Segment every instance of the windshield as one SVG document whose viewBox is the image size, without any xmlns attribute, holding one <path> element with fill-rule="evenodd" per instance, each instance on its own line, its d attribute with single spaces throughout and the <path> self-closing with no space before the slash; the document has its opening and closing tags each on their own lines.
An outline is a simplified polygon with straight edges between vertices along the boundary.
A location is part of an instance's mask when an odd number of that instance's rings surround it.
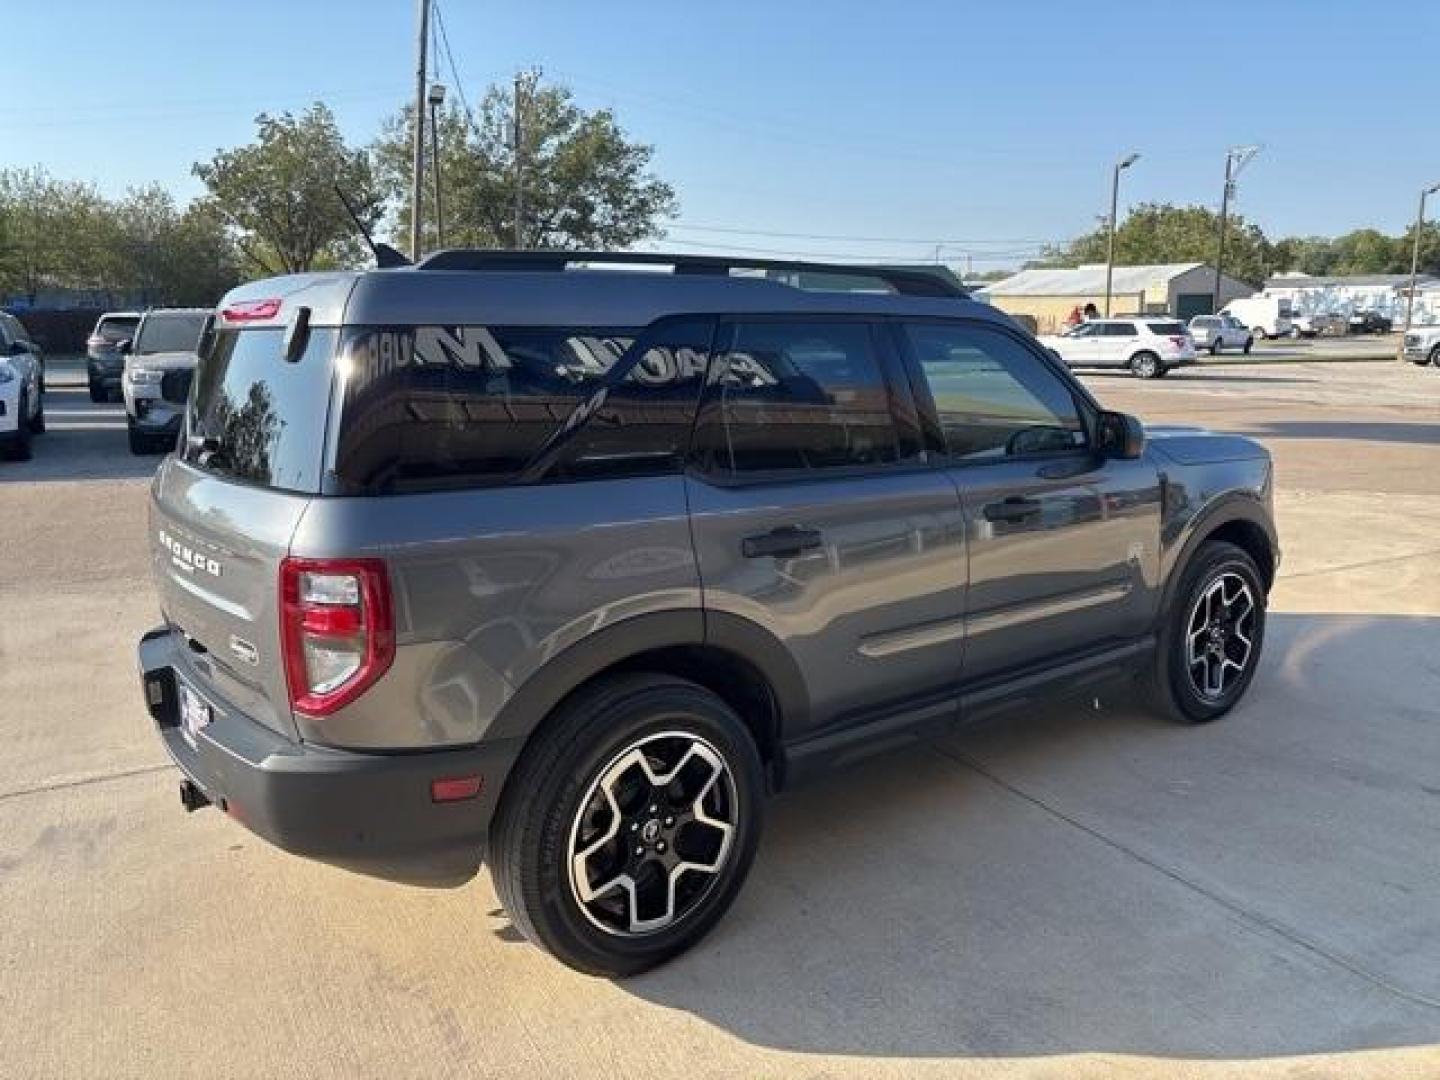
<svg viewBox="0 0 1440 1080">
<path fill-rule="evenodd" d="M 331 385 L 332 360 L 338 331 L 328 327 L 311 330 L 303 355 L 294 363 L 284 360 L 283 328 L 218 331 L 198 365 L 187 410 L 187 437 L 181 452 L 182 459 L 208 472 L 252 484 L 306 493 L 318 493 Z"/>
<path fill-rule="evenodd" d="M 210 316 L 208 312 L 152 312 L 143 319 L 133 352 L 139 355 L 178 352 L 197 352 L 201 335 Z"/>
</svg>

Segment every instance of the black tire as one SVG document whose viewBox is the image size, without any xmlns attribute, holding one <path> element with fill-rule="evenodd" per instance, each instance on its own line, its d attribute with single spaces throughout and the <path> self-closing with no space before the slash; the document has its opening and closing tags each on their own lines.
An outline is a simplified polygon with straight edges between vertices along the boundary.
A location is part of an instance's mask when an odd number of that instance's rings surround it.
<svg viewBox="0 0 1440 1080">
<path fill-rule="evenodd" d="M 1135 354 L 1130 360 L 1130 368 L 1135 377 L 1152 379 L 1159 377 L 1164 368 L 1159 356 L 1155 353 L 1147 350 Z"/>
<path fill-rule="evenodd" d="M 1252 336 L 1247 338 L 1243 348 L 1243 353 L 1248 356 L 1251 352 L 1256 339 Z"/>
<path fill-rule="evenodd" d="M 1259 570 L 1249 554 L 1233 544 L 1216 540 L 1199 548 L 1183 571 L 1169 611 L 1164 612 L 1154 660 L 1141 681 L 1146 697 L 1159 714 L 1175 721 L 1189 724 L 1213 721 L 1230 711 L 1246 693 L 1261 659 L 1266 615 L 1266 596 Z M 1251 605 L 1248 615 L 1238 615 L 1223 638 L 1224 658 L 1238 664 L 1240 641 L 1248 639 L 1242 667 L 1227 680 L 1222 672 L 1217 693 L 1206 693 L 1201 686 L 1217 668 L 1211 655 L 1195 669 L 1190 665 L 1192 625 L 1208 593 L 1219 598 L 1231 586 L 1230 596 L 1238 599 L 1241 594 L 1235 583 L 1244 583 Z M 1209 629 L 1204 629 L 1201 644 L 1211 640 Z"/>
<path fill-rule="evenodd" d="M 28 395 L 22 392 L 17 401 L 17 427 L 6 449 L 6 455 L 10 460 L 27 461 L 31 459 L 33 451 L 32 444 L 33 429 L 31 424 L 26 418 L 28 410 Z"/>
<path fill-rule="evenodd" d="M 668 676 L 637 674 L 605 679 L 578 692 L 561 706 L 527 748 L 509 779 L 491 832 L 489 860 L 498 895 L 513 924 L 529 940 L 580 972 L 607 977 L 630 976 L 665 962 L 697 943 L 725 913 L 744 882 L 760 836 L 764 785 L 760 756 L 742 721 L 720 698 L 694 683 Z M 703 784 L 690 809 L 706 798 L 720 798 L 732 817 L 728 841 L 701 822 L 700 841 L 715 844 L 707 858 L 719 867 L 706 882 L 696 870 L 673 877 L 695 889 L 677 914 L 670 903 L 655 919 L 674 918 L 668 925 L 629 934 L 621 924 L 638 919 L 642 909 L 627 891 L 601 889 L 583 905 L 572 872 L 572 847 L 585 850 L 578 832 L 585 827 L 600 830 L 588 846 L 602 842 L 613 821 L 617 843 L 597 849 L 602 865 L 591 888 L 635 870 L 657 886 L 666 837 L 670 838 L 669 860 L 697 857 L 681 853 L 681 839 L 697 822 L 673 824 L 676 818 L 664 816 L 666 807 L 684 818 L 684 798 L 651 811 L 675 795 L 676 782 L 655 790 L 637 764 L 616 774 L 617 763 L 641 744 L 660 754 L 670 745 L 683 746 L 688 738 L 724 764 L 711 774 L 728 780 Z M 639 800 L 632 812 L 629 800 L 600 801 L 599 786 L 606 777 L 639 784 Z M 643 862 L 630 847 L 628 836 L 644 849 Z M 676 778 L 685 774 L 671 759 Z M 627 808 L 617 817 L 609 807 Z"/>
<path fill-rule="evenodd" d="M 1221 352 L 1221 342 L 1217 339 L 1210 344 L 1209 349 L 1211 356 L 1218 356 Z"/>
<path fill-rule="evenodd" d="M 140 430 L 132 421 L 127 427 L 127 433 L 130 452 L 137 456 L 148 456 L 163 452 L 163 447 L 154 437 Z"/>
<path fill-rule="evenodd" d="M 92 379 L 89 382 L 89 396 L 92 403 L 101 403 L 109 400 L 109 394 L 103 385 Z"/>
<path fill-rule="evenodd" d="M 1438 344 L 1431 349 L 1428 358 L 1428 362 L 1440 371 L 1440 344 Z"/>
<path fill-rule="evenodd" d="M 44 395 L 42 389 L 36 415 L 31 422 L 31 429 L 32 433 L 37 435 L 46 433 L 46 422 L 44 410 Z"/>
</svg>

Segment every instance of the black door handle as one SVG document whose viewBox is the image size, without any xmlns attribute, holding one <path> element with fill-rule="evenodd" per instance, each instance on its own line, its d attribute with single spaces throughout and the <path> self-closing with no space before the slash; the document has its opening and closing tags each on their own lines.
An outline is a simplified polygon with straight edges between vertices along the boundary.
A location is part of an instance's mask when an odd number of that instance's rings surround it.
<svg viewBox="0 0 1440 1080">
<path fill-rule="evenodd" d="M 1011 497 L 999 502 L 986 504 L 983 508 L 982 513 L 986 520 L 993 522 L 1022 522 L 1039 516 L 1041 512 L 1041 504 L 1036 500 L 1020 497 Z"/>
<path fill-rule="evenodd" d="M 796 556 L 821 547 L 823 542 L 821 533 L 817 530 L 803 527 L 783 526 L 766 533 L 744 538 L 742 542 L 742 554 L 748 558 Z"/>
</svg>

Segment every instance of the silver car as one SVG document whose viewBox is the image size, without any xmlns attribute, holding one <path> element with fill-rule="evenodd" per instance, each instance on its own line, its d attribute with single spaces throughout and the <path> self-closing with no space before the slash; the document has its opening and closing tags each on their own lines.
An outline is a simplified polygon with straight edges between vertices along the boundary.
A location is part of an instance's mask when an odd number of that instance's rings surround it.
<svg viewBox="0 0 1440 1080">
<path fill-rule="evenodd" d="M 401 881 L 454 885 L 488 862 L 505 910 L 523 935 L 578 970 L 617 977 L 644 970 L 683 952 L 715 924 L 738 893 L 759 842 L 766 797 L 897 742 L 936 735 L 1037 695 L 1135 677 L 1161 713 L 1187 725 L 1217 719 L 1239 703 L 1257 670 L 1278 554 L 1268 453 L 1245 437 L 1156 428 L 1103 408 L 1068 371 L 1006 316 L 922 271 L 728 261 L 710 257 L 452 251 L 405 268 L 283 277 L 246 285 L 223 299 L 186 403 L 177 451 L 159 467 L 150 492 L 150 557 L 164 621 L 138 643 L 143 699 L 175 764 L 186 809 L 218 805 L 240 825 L 297 854 Z"/>
</svg>

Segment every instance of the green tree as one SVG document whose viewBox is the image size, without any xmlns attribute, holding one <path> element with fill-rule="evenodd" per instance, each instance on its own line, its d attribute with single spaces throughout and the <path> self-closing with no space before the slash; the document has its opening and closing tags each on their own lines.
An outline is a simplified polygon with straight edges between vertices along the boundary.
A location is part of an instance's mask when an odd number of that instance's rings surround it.
<svg viewBox="0 0 1440 1080">
<path fill-rule="evenodd" d="M 661 222 L 677 212 L 673 189 L 650 172 L 653 147 L 628 140 L 610 110 L 585 111 L 576 105 L 568 88 L 540 84 L 533 76 L 521 82 L 521 142 L 518 174 L 523 193 L 522 238 L 524 247 L 566 249 L 616 249 L 662 234 Z M 510 247 L 514 244 L 517 158 L 513 144 L 514 94 L 510 88 L 490 87 L 473 119 L 455 102 L 440 112 L 438 126 L 445 246 Z M 382 187 L 392 200 L 394 233 L 408 248 L 413 107 L 390 119 L 373 150 Z M 425 183 L 427 245 L 435 246 L 432 176 Z"/>
<path fill-rule="evenodd" d="M 1138 205 L 1116 229 L 1115 260 L 1118 265 L 1142 265 L 1160 263 L 1197 262 L 1213 263 L 1216 257 L 1219 232 L 1218 214 L 1204 207 L 1151 203 Z M 1233 213 L 1228 217 L 1223 270 L 1229 275 L 1257 285 L 1267 276 L 1271 254 L 1262 231 Z M 1068 266 L 1106 262 L 1108 230 L 1103 219 L 1094 231 L 1048 253 L 1042 261 L 1043 265 Z"/>
<path fill-rule="evenodd" d="M 207 163 L 196 163 L 192 171 L 208 186 L 210 207 L 229 224 L 236 245 L 250 268 L 259 273 L 295 273 L 329 265 L 355 265 L 364 258 L 364 246 L 335 190 L 337 186 L 358 206 L 368 228 L 380 218 L 380 200 L 367 152 L 347 147 L 330 110 L 319 102 L 300 115 L 257 116 L 257 142 L 229 150 L 221 150 Z"/>
</svg>

